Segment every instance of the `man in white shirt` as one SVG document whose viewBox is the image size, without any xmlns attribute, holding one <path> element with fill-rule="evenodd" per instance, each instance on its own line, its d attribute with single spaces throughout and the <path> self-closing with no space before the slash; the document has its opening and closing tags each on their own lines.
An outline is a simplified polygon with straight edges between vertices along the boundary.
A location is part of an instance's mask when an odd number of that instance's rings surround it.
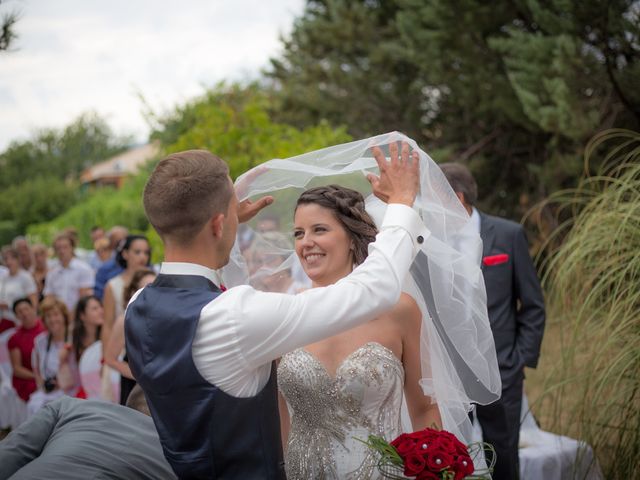
<svg viewBox="0 0 640 480">
<path fill-rule="evenodd" d="M 125 323 L 127 351 L 131 370 L 145 392 L 168 462 L 180 478 L 284 478 L 277 406 L 274 360 L 287 352 L 362 324 L 397 303 L 403 282 L 420 244 L 430 235 L 412 206 L 419 187 L 418 154 L 409 155 L 409 145 L 403 144 L 401 154 L 394 143 L 390 147 L 391 163 L 378 148 L 373 148 L 382 176 L 369 178 L 376 196 L 389 203 L 377 240 L 369 246 L 369 257 L 348 276 L 329 287 L 311 289 L 297 295 L 259 292 L 246 285 L 222 292 L 216 272 L 228 262 L 239 222 L 247 221 L 272 201 L 271 197 L 238 203 L 224 162 L 207 151 L 188 151 L 170 155 L 158 164 L 145 187 L 144 204 L 147 217 L 165 243 L 165 260 L 156 281 L 135 294 L 128 306 Z"/>
<path fill-rule="evenodd" d="M 59 263 L 47 272 L 43 294 L 46 297 L 54 296 L 62 300 L 67 306 L 70 312 L 73 312 L 78 301 L 83 296 L 93 294 L 94 278 L 94 274 L 90 267 L 84 262 L 74 257 L 74 243 L 71 237 L 65 234 L 60 234 L 55 239 L 53 245 Z"/>
</svg>

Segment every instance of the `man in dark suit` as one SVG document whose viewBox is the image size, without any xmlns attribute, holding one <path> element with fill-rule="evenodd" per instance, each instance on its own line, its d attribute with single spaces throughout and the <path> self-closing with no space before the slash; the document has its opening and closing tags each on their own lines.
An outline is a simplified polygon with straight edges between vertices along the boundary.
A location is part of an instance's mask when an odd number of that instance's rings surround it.
<svg viewBox="0 0 640 480">
<path fill-rule="evenodd" d="M 497 460 L 493 476 L 497 480 L 518 479 L 518 446 L 521 403 L 523 391 L 524 367 L 535 368 L 539 357 L 545 322 L 544 300 L 534 265 L 529 254 L 527 238 L 521 224 L 479 212 L 474 206 L 477 200 L 477 185 L 469 170 L 463 164 L 447 163 L 440 166 L 451 186 L 471 217 L 471 222 L 479 232 L 483 242 L 482 269 L 487 293 L 488 315 L 495 342 L 503 389 L 501 399 L 489 405 L 477 407 L 476 414 L 483 431 L 484 441 L 493 445 L 497 455 Z"/>
</svg>

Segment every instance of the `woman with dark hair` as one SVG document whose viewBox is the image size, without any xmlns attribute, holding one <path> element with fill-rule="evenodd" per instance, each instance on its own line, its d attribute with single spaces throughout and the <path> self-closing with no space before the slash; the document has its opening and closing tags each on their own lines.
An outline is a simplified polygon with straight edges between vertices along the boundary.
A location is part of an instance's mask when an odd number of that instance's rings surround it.
<svg viewBox="0 0 640 480">
<path fill-rule="evenodd" d="M 130 370 L 126 355 L 121 361 L 120 358 L 125 347 L 124 320 L 124 313 L 115 320 L 109 342 L 103 348 L 104 361 L 110 367 L 118 371 L 121 375 L 120 394 L 120 404 L 125 405 L 130 392 L 136 383 Z M 123 295 L 124 304 L 127 304 L 135 292 L 149 284 L 155 280 L 156 276 L 155 271 L 148 269 L 143 269 L 135 272 L 130 282 L 125 288 Z"/>
<path fill-rule="evenodd" d="M 104 346 L 108 343 L 110 336 L 112 327 L 116 319 L 124 313 L 125 303 L 123 297 L 124 290 L 126 285 L 130 284 L 132 277 L 137 270 L 146 268 L 150 265 L 151 253 L 150 245 L 146 237 L 139 235 L 129 235 L 117 249 L 116 258 L 116 262 L 125 270 L 110 280 L 105 286 L 103 303 L 104 307 L 104 325 L 101 334 L 101 339 Z"/>
<path fill-rule="evenodd" d="M 100 339 L 100 333 L 102 325 L 104 321 L 104 311 L 101 303 L 98 298 L 93 295 L 81 297 L 76 306 L 71 344 L 66 345 L 66 348 L 60 352 L 60 366 L 58 376 L 58 380 L 61 387 L 65 388 L 68 384 L 81 383 L 78 366 L 82 355 L 87 348 Z M 78 396 L 85 399 L 84 391 L 81 386 Z"/>
<path fill-rule="evenodd" d="M 104 322 L 104 310 L 100 301 L 95 295 L 90 295 L 81 298 L 76 307 L 72 340 L 72 350 L 78 362 L 82 354 L 87 348 L 100 339 L 100 334 L 102 326 Z"/>
<path fill-rule="evenodd" d="M 379 478 L 376 459 L 358 439 L 365 439 L 374 434 L 391 440 L 401 433 L 400 414 L 404 395 L 414 430 L 435 425 L 441 429 L 442 423 L 437 403 L 423 393 L 419 382 L 422 377 L 420 347 L 421 312 L 414 299 L 403 293 L 399 302 L 389 311 L 363 325 L 284 355 L 279 363 L 278 380 L 281 397 L 280 405 L 287 478 Z M 347 275 L 366 258 L 369 244 L 374 241 L 377 231 L 375 224 L 365 209 L 363 196 L 357 191 L 334 185 L 308 189 L 298 199 L 295 211 L 294 226 L 295 251 L 314 288 L 331 285 Z"/>
</svg>

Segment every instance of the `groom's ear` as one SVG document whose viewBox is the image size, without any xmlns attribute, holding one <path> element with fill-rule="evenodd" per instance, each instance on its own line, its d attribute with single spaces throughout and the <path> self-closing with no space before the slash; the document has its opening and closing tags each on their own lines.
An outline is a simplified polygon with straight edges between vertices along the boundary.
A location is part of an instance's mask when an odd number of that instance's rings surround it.
<svg viewBox="0 0 640 480">
<path fill-rule="evenodd" d="M 223 233 L 224 225 L 224 220 L 225 216 L 223 213 L 219 213 L 212 216 L 209 222 L 209 227 L 212 233 L 215 238 L 221 238 Z"/>
</svg>

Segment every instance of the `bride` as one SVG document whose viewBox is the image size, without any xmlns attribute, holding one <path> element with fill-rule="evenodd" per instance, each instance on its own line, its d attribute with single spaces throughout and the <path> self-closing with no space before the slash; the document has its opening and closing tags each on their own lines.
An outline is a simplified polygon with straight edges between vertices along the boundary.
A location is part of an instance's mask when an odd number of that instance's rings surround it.
<svg viewBox="0 0 640 480">
<path fill-rule="evenodd" d="M 478 233 L 466 227 L 470 218 L 434 161 L 411 139 L 395 131 L 363 140 L 339 145 L 283 160 L 271 160 L 237 178 L 240 201 L 268 194 L 275 198 L 270 213 L 279 218 L 280 232 L 294 232 L 295 252 L 284 250 L 281 245 L 262 245 L 262 258 L 271 259 L 262 275 L 291 272 L 301 282 L 305 276 L 316 286 L 337 282 L 366 257 L 367 249 L 387 205 L 371 195 L 364 200 L 356 191 L 371 191 L 364 175 L 376 171 L 378 150 L 371 147 L 380 145 L 386 157 L 398 156 L 398 143 L 406 141 L 420 161 L 421 190 L 413 205 L 431 234 L 424 241 L 403 287 L 404 295 L 392 310 L 361 327 L 291 352 L 281 359 L 278 372 L 281 393 L 282 429 L 286 436 L 285 455 L 288 478 L 378 478 L 372 456 L 360 441 L 375 433 L 390 441 L 398 434 L 434 425 L 455 434 L 464 443 L 472 442 L 472 430 L 468 415 L 473 403 L 488 404 L 499 398 L 501 387 L 493 338 L 487 317 L 486 296 L 480 265 L 481 243 Z M 237 246 L 223 274 L 227 286 L 251 281 L 246 260 Z M 330 183 L 341 186 L 309 188 Z M 476 467 L 481 468 L 484 462 L 478 457 Z"/>
<path fill-rule="evenodd" d="M 420 353 L 420 333 L 422 314 L 414 299 L 405 293 L 393 309 L 364 325 L 297 350 L 282 357 L 278 370 L 278 382 L 282 398 L 280 411 L 283 439 L 289 438 L 285 446 L 285 465 L 288 479 L 330 478 L 341 479 L 377 478 L 376 459 L 359 439 L 366 440 L 370 433 L 392 439 L 401 433 L 400 412 L 404 393 L 413 428 L 417 430 L 427 427 L 443 428 L 437 404 L 422 392 L 419 383 L 421 376 Z M 363 195 L 351 189 L 333 185 L 309 189 L 299 197 L 295 211 L 294 230 L 295 251 L 313 287 L 327 286 L 346 276 L 366 258 L 368 244 L 374 240 L 377 230 L 374 222 L 365 210 Z M 291 410 L 290 422 L 286 403 Z"/>
</svg>

